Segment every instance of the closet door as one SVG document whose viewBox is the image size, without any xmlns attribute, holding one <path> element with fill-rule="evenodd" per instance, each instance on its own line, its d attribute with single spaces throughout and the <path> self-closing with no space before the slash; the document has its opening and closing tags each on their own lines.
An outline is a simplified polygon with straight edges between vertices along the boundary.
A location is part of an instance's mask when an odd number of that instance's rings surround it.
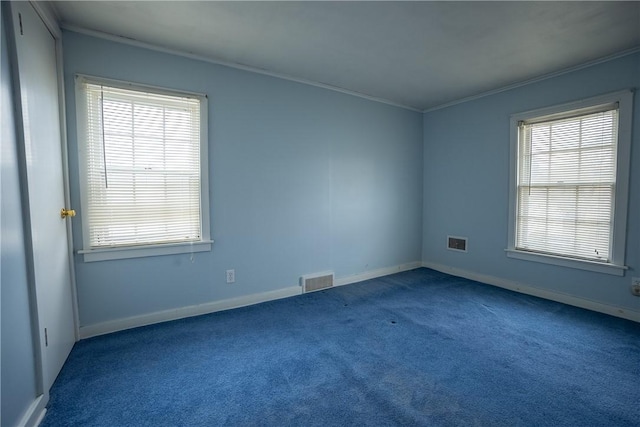
<svg viewBox="0 0 640 427">
<path fill-rule="evenodd" d="M 72 290 L 67 223 L 70 219 L 61 217 L 61 209 L 66 208 L 65 199 L 57 67 L 56 41 L 29 2 L 12 2 L 11 7 L 15 45 L 20 108 L 24 145 L 23 157 L 28 204 L 26 223 L 32 247 L 32 270 L 37 302 L 37 322 L 39 330 L 42 359 L 44 393 L 49 390 L 71 350 L 75 341 L 75 323 L 73 294 Z"/>
</svg>

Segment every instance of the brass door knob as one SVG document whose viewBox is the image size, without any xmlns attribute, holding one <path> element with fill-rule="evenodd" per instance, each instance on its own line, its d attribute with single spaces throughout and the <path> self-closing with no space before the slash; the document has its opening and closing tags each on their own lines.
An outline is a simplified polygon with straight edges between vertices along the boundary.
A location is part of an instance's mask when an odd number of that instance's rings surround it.
<svg viewBox="0 0 640 427">
<path fill-rule="evenodd" d="M 67 209 L 63 208 L 60 212 L 61 218 L 74 217 L 76 214 L 75 210 L 71 209 Z"/>
</svg>

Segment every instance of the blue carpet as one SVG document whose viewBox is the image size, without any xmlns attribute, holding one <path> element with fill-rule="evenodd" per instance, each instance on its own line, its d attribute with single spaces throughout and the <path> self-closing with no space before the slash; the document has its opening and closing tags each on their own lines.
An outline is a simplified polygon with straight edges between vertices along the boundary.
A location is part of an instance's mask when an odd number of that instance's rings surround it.
<svg viewBox="0 0 640 427">
<path fill-rule="evenodd" d="M 423 268 L 351 285 L 238 309 L 125 331 L 78 342 L 54 385 L 43 426 L 210 426 L 214 425 L 309 426 L 348 425 L 503 426 L 638 426 L 640 421 L 640 324 L 516 293 Z"/>
</svg>

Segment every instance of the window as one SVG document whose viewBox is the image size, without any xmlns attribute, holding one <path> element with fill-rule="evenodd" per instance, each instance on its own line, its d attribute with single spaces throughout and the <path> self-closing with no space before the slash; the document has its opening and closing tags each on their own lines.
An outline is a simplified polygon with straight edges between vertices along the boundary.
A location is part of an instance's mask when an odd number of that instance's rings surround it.
<svg viewBox="0 0 640 427">
<path fill-rule="evenodd" d="M 620 275 L 624 275 L 624 263 L 631 126 L 632 92 L 620 92 L 583 101 L 512 116 L 512 148 L 510 222 L 508 256 Z"/>
<path fill-rule="evenodd" d="M 76 83 L 79 157 L 81 177 L 82 220 L 85 261 L 90 261 L 210 250 L 208 211 L 207 132 L 207 105 L 205 96 L 171 91 L 82 76 L 78 76 Z"/>
</svg>

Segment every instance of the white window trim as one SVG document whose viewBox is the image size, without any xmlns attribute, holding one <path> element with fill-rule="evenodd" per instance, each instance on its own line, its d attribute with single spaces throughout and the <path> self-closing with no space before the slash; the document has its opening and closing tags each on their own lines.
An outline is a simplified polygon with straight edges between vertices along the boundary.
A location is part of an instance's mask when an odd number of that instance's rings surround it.
<svg viewBox="0 0 640 427">
<path fill-rule="evenodd" d="M 625 90 L 569 103 L 525 112 L 511 115 L 510 122 L 510 160 L 508 245 L 506 251 L 506 255 L 511 258 L 544 263 L 614 275 L 623 276 L 628 267 L 624 265 L 625 261 L 630 162 L 631 136 L 633 113 L 633 91 Z M 617 165 L 612 240 L 612 262 L 604 263 L 573 258 L 529 252 L 516 249 L 515 244 L 516 223 L 518 143 L 518 122 L 584 108 L 615 102 L 619 103 L 619 119 Z"/>
<path fill-rule="evenodd" d="M 79 214 L 82 221 L 83 249 L 76 251 L 83 256 L 84 262 L 100 261 L 198 252 L 211 251 L 213 241 L 210 236 L 209 193 L 209 186 L 208 171 L 209 167 L 208 148 L 208 99 L 206 94 L 197 93 L 180 90 L 174 90 L 147 85 L 79 74 L 75 78 L 75 89 L 77 132 L 78 158 L 79 167 L 81 210 Z M 200 153 L 201 223 L 202 235 L 201 240 L 196 242 L 174 243 L 128 246 L 109 248 L 90 249 L 89 234 L 89 223 L 81 213 L 88 211 L 87 164 L 85 145 L 81 139 L 86 134 L 87 108 L 81 85 L 86 81 L 124 89 L 141 90 L 165 95 L 197 97 L 200 101 Z"/>
</svg>

